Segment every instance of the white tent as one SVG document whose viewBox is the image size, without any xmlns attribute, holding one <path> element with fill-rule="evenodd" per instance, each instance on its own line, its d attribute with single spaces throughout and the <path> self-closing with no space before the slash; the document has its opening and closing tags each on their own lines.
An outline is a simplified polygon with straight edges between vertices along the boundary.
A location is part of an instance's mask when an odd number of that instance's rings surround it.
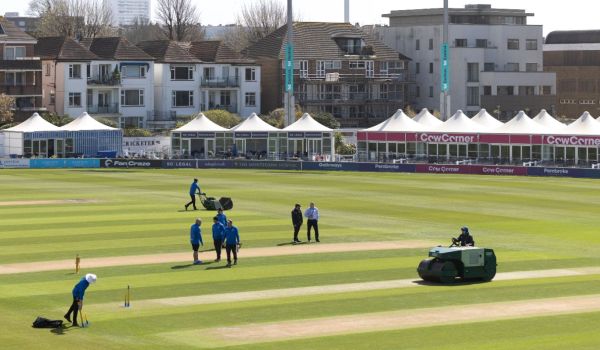
<svg viewBox="0 0 600 350">
<path fill-rule="evenodd" d="M 331 132 L 331 129 L 321 124 L 312 118 L 308 113 L 304 113 L 302 117 L 290 125 L 284 128 L 283 130 L 286 131 L 311 132 Z"/>
<path fill-rule="evenodd" d="M 73 131 L 88 131 L 95 130 L 93 131 L 102 130 L 119 130 L 116 128 L 111 127 L 99 122 L 93 118 L 85 111 L 83 114 L 69 123 L 59 128 L 62 130 Z"/>
<path fill-rule="evenodd" d="M 481 109 L 471 120 L 483 126 L 483 131 L 492 130 L 497 128 L 503 125 L 503 123 L 492 116 L 485 110 L 487 109 Z"/>
<path fill-rule="evenodd" d="M 547 128 L 543 126 L 529 117 L 524 111 L 519 111 L 517 115 L 503 125 L 497 128 L 492 130 L 493 133 L 504 134 L 541 134 L 545 133 Z"/>
<path fill-rule="evenodd" d="M 481 125 L 473 121 L 468 117 L 464 114 L 462 110 L 458 110 L 454 115 L 436 129 L 437 132 L 469 133 L 478 132 L 484 129 Z"/>
<path fill-rule="evenodd" d="M 425 108 L 424 108 L 412 119 L 416 122 L 417 122 L 425 127 L 429 131 L 435 130 L 435 129 L 439 127 L 444 123 L 433 115 Z"/>
<path fill-rule="evenodd" d="M 227 129 L 218 125 L 206 117 L 203 113 L 199 113 L 196 117 L 189 122 L 179 128 L 172 130 L 173 132 L 196 131 L 207 131 L 211 132 L 226 131 Z"/>
<path fill-rule="evenodd" d="M 362 131 L 379 132 L 405 132 L 424 131 L 426 128 L 409 117 L 400 109 L 398 109 L 395 114 L 381 123 Z"/>
<path fill-rule="evenodd" d="M 553 117 L 543 108 L 533 119 L 533 120 L 546 127 L 549 132 L 555 132 L 555 133 L 564 131 L 566 125 L 560 122 Z"/>
<path fill-rule="evenodd" d="M 44 119 L 37 113 L 34 113 L 32 116 L 23 122 L 13 127 L 2 130 L 8 132 L 28 132 L 51 131 L 58 131 L 62 129 L 48 122 Z"/>
<path fill-rule="evenodd" d="M 575 121 L 568 125 L 565 130 L 568 134 L 575 135 L 600 135 L 600 121 L 595 120 L 591 114 L 586 111 Z"/>
<path fill-rule="evenodd" d="M 230 131 L 239 132 L 260 132 L 277 131 L 281 131 L 281 130 L 272 126 L 265 122 L 253 112 L 249 117 L 239 124 L 231 128 Z"/>
</svg>

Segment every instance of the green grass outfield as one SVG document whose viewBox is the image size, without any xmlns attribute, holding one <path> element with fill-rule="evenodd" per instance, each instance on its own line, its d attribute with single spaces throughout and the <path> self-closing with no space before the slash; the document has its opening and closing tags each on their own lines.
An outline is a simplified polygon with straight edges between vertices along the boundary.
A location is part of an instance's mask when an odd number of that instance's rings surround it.
<svg viewBox="0 0 600 350">
<path fill-rule="evenodd" d="M 478 245 L 496 249 L 500 272 L 600 266 L 600 181 L 582 179 L 331 172 L 299 172 L 252 170 L 0 170 L 0 265 L 70 259 L 79 254 L 85 267 L 86 258 L 189 252 L 189 261 L 83 269 L 98 274 L 98 282 L 87 290 L 84 306 L 91 325 L 85 329 L 66 328 L 62 333 L 30 328 L 37 315 L 60 319 L 71 302 L 70 290 L 80 277 L 67 270 L 0 275 L 0 349 L 180 349 L 214 347 L 233 349 L 566 349 L 598 349 L 600 345 L 600 312 L 557 315 L 328 336 L 228 346 L 226 331 L 218 341 L 204 335 L 212 329 L 273 322 L 469 304 L 600 294 L 600 275 L 587 275 L 494 281 L 490 283 L 373 290 L 218 303 L 145 307 L 144 300 L 209 295 L 213 294 L 418 278 L 415 271 L 419 261 L 427 256 L 427 249 L 399 249 L 244 258 L 244 248 L 273 247 L 290 242 L 292 235 L 290 213 L 294 203 L 301 203 L 304 210 L 312 200 L 321 211 L 321 243 L 423 240 L 448 244 L 450 236 L 458 236 L 460 226 L 468 225 Z M 210 225 L 214 211 L 183 211 L 191 178 L 198 177 L 203 190 L 213 196 L 231 196 L 235 209 L 226 213 L 238 226 L 243 244 L 238 267 L 222 269 L 224 262 L 187 267 L 191 259 L 188 230 L 195 217 L 203 218 L 205 248 L 211 245 Z M 86 199 L 84 203 L 21 205 L 1 205 L 5 202 Z M 132 285 L 132 308 L 122 308 L 126 285 Z M 201 252 L 201 259 L 213 262 L 214 252 Z M 304 225 L 299 238 L 305 239 Z"/>
</svg>

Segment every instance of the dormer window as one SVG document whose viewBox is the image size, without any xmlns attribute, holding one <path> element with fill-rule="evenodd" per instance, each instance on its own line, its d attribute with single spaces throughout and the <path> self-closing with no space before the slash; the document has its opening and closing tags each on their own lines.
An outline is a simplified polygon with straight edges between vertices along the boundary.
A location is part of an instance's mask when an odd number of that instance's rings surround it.
<svg viewBox="0 0 600 350">
<path fill-rule="evenodd" d="M 350 55 L 360 55 L 362 51 L 363 43 L 361 38 L 340 38 L 342 39 L 338 39 L 338 43 L 341 49 L 345 54 Z"/>
</svg>

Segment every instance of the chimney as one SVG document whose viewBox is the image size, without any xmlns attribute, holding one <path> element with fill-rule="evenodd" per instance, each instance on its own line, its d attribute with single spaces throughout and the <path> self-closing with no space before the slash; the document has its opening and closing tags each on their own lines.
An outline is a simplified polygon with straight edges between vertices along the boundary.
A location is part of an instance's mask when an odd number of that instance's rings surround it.
<svg viewBox="0 0 600 350">
<path fill-rule="evenodd" d="M 349 23 L 350 22 L 349 15 L 349 4 L 350 0 L 344 0 L 344 21 L 345 23 Z"/>
</svg>

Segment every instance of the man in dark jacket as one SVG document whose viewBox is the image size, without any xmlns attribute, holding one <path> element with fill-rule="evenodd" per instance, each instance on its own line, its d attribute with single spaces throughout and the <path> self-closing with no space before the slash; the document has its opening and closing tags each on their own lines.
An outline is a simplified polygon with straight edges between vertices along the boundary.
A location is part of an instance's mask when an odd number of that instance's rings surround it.
<svg viewBox="0 0 600 350">
<path fill-rule="evenodd" d="M 461 246 L 474 246 L 474 240 L 472 236 L 471 236 L 467 227 L 463 226 L 461 229 L 461 233 L 458 238 L 453 238 L 452 240 L 454 244 Z"/>
<path fill-rule="evenodd" d="M 294 236 L 293 243 L 301 243 L 301 242 L 298 238 L 298 234 L 301 227 L 303 223 L 303 213 L 302 213 L 300 204 L 295 204 L 295 206 L 291 213 L 292 221 L 294 229 Z"/>
</svg>

